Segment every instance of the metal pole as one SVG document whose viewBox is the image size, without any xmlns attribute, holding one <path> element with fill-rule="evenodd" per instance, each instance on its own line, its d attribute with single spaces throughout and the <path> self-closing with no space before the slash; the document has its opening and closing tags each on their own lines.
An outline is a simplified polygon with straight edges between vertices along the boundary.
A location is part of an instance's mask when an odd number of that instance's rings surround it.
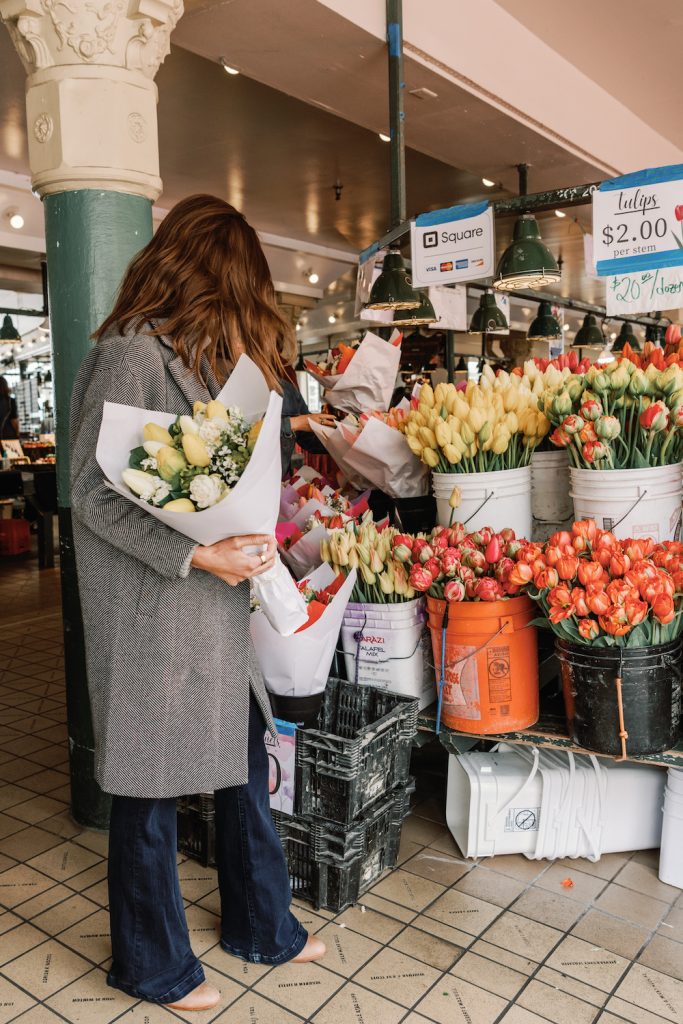
<svg viewBox="0 0 683 1024">
<path fill-rule="evenodd" d="M 402 0 L 386 0 L 387 39 L 388 51 L 390 147 L 391 167 L 391 227 L 395 228 L 403 223 L 407 218 L 405 156 L 405 118 L 403 104 L 403 21 Z"/>
<path fill-rule="evenodd" d="M 449 383 L 454 382 L 454 344 L 455 334 L 451 329 L 446 332 L 446 367 L 448 375 L 448 379 Z"/>
<path fill-rule="evenodd" d="M 519 185 L 518 192 L 520 197 L 525 197 L 528 189 L 528 165 L 525 163 L 516 164 L 518 173 L 518 181 Z"/>
</svg>

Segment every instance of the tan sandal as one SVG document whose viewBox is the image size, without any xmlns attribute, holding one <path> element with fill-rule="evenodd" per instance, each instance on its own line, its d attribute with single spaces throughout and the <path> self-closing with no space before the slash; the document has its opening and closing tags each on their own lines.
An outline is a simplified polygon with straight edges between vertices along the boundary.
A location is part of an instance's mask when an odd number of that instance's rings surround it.
<svg viewBox="0 0 683 1024">
<path fill-rule="evenodd" d="M 324 942 L 317 935 L 309 935 L 305 946 L 300 953 L 288 963 L 309 963 L 323 958 L 326 953 L 326 947 Z"/>
<path fill-rule="evenodd" d="M 170 1004 L 163 1004 L 168 1008 L 188 1012 L 209 1010 L 215 1007 L 220 1000 L 221 994 L 219 990 L 209 983 L 205 981 L 198 986 L 177 1002 Z"/>
</svg>

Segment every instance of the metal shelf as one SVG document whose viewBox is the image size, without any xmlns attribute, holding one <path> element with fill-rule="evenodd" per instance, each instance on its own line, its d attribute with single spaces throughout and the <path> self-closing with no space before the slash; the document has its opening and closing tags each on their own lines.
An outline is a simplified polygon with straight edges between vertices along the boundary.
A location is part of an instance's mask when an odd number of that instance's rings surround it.
<svg viewBox="0 0 683 1024">
<path fill-rule="evenodd" d="M 485 736 L 458 732 L 442 725 L 440 739 L 442 743 L 450 753 L 458 753 L 457 745 L 450 739 L 459 736 L 496 743 L 501 742 L 569 750 L 575 753 L 584 754 L 594 753 L 574 744 L 566 732 L 565 722 L 556 719 L 542 717 L 536 725 L 530 728 L 512 733 L 503 733 Z M 666 767 L 672 766 L 683 768 L 683 739 L 673 748 L 660 754 L 635 756 L 629 760 Z M 420 712 L 418 720 L 418 728 L 422 733 L 434 732 L 436 719 L 436 703 Z M 598 756 L 612 758 L 610 754 Z"/>
</svg>

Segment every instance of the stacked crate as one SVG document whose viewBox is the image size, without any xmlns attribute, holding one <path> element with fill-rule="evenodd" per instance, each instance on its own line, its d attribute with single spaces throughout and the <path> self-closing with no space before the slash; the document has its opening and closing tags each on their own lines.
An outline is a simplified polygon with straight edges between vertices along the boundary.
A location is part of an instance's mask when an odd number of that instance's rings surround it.
<svg viewBox="0 0 683 1024">
<path fill-rule="evenodd" d="M 296 814 L 290 816 L 273 810 L 273 818 L 285 852 L 294 895 L 313 902 L 316 907 L 339 911 L 352 904 L 379 878 L 383 871 L 396 865 L 402 824 L 409 809 L 409 797 L 414 787 L 409 772 L 411 744 L 417 728 L 418 701 L 379 689 L 333 678 L 328 683 L 317 729 L 297 730 Z M 201 795 L 178 800 L 178 846 L 181 851 L 207 864 L 214 863 L 215 833 L 213 797 Z"/>
</svg>

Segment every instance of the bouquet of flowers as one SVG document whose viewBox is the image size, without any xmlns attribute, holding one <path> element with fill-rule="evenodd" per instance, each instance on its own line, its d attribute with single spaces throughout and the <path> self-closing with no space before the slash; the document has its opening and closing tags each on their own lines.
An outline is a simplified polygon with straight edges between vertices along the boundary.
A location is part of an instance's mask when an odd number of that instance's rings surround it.
<svg viewBox="0 0 683 1024">
<path fill-rule="evenodd" d="M 305 606 L 306 621 L 293 634 L 286 637 L 279 635 L 261 612 L 254 612 L 250 617 L 251 632 L 255 650 L 268 691 L 280 697 L 300 698 L 324 693 L 345 609 L 355 584 L 356 576 L 354 571 L 347 575 L 333 572 L 330 567 L 322 565 L 297 587 Z"/>
<path fill-rule="evenodd" d="M 558 637 L 571 642 L 602 647 L 644 647 L 666 643 L 679 637 L 683 631 L 683 545 L 678 542 L 655 543 L 651 538 L 619 540 L 610 532 L 600 530 L 592 519 L 573 523 L 572 529 L 554 534 L 544 545 L 525 543 L 516 554 L 517 565 L 511 579 L 525 583 L 530 597 L 538 603 L 544 615 L 543 624 L 549 626 Z"/>
<path fill-rule="evenodd" d="M 604 365 L 591 366 L 584 376 L 578 376 L 545 393 L 542 403 L 545 413 L 556 428 L 549 438 L 553 444 L 567 449 L 572 465 L 578 468 L 611 469 L 629 469 L 669 465 L 679 462 L 683 456 L 683 369 L 674 363 L 662 371 L 651 363 L 645 371 L 627 358 Z"/>
<path fill-rule="evenodd" d="M 394 539 L 399 532 L 392 528 L 382 528 L 369 519 L 359 522 L 349 521 L 343 529 L 332 531 L 327 539 L 321 543 L 321 556 L 323 561 L 332 567 L 334 573 L 354 574 L 355 584 L 350 600 L 360 603 L 394 603 L 413 600 L 418 595 L 409 582 L 405 565 L 394 556 Z"/>
<path fill-rule="evenodd" d="M 387 343 L 371 332 L 367 332 L 360 342 L 339 345 L 331 351 L 327 359 L 319 363 L 306 361 L 306 368 L 325 390 L 325 400 L 333 407 L 346 412 L 360 412 L 374 410 L 385 410 L 389 406 L 400 362 L 400 349 L 402 334 L 395 330 Z"/>
<path fill-rule="evenodd" d="M 328 536 L 329 531 L 342 527 L 349 517 L 334 512 L 328 507 L 315 500 L 311 500 L 304 505 L 290 522 L 277 523 L 276 536 L 282 558 L 289 566 L 297 578 L 300 578 L 321 564 L 320 550 L 322 541 Z"/>
<path fill-rule="evenodd" d="M 533 451 L 549 431 L 550 424 L 546 416 L 538 408 L 537 400 L 522 378 L 504 373 L 496 377 L 489 368 L 485 368 L 480 383 L 468 382 L 463 391 L 452 384 L 439 384 L 434 391 L 429 385 L 422 385 L 417 399 L 412 399 L 410 412 L 399 428 L 404 433 L 410 450 L 436 473 L 471 473 L 520 468 L 529 464 Z"/>
<path fill-rule="evenodd" d="M 409 586 L 415 591 L 449 602 L 476 601 L 495 601 L 519 595 L 525 588 L 525 583 L 518 579 L 516 556 L 524 542 L 517 540 L 512 529 L 496 533 L 489 527 L 468 534 L 463 524 L 456 524 L 449 528 L 438 525 L 428 538 L 395 535 L 392 540 L 394 558 L 409 569 Z"/>
<path fill-rule="evenodd" d="M 280 491 L 279 446 L 282 396 L 269 391 L 261 371 L 243 354 L 218 398 L 205 406 L 196 405 L 192 416 L 181 417 L 113 403 L 105 403 L 96 456 L 110 488 L 175 530 L 206 546 L 228 537 L 257 533 L 274 534 L 278 512 Z M 305 605 L 290 575 L 278 559 L 272 570 L 255 578 L 252 585 L 259 602 L 275 628 L 284 633 L 293 632 L 306 618 Z"/>
</svg>

